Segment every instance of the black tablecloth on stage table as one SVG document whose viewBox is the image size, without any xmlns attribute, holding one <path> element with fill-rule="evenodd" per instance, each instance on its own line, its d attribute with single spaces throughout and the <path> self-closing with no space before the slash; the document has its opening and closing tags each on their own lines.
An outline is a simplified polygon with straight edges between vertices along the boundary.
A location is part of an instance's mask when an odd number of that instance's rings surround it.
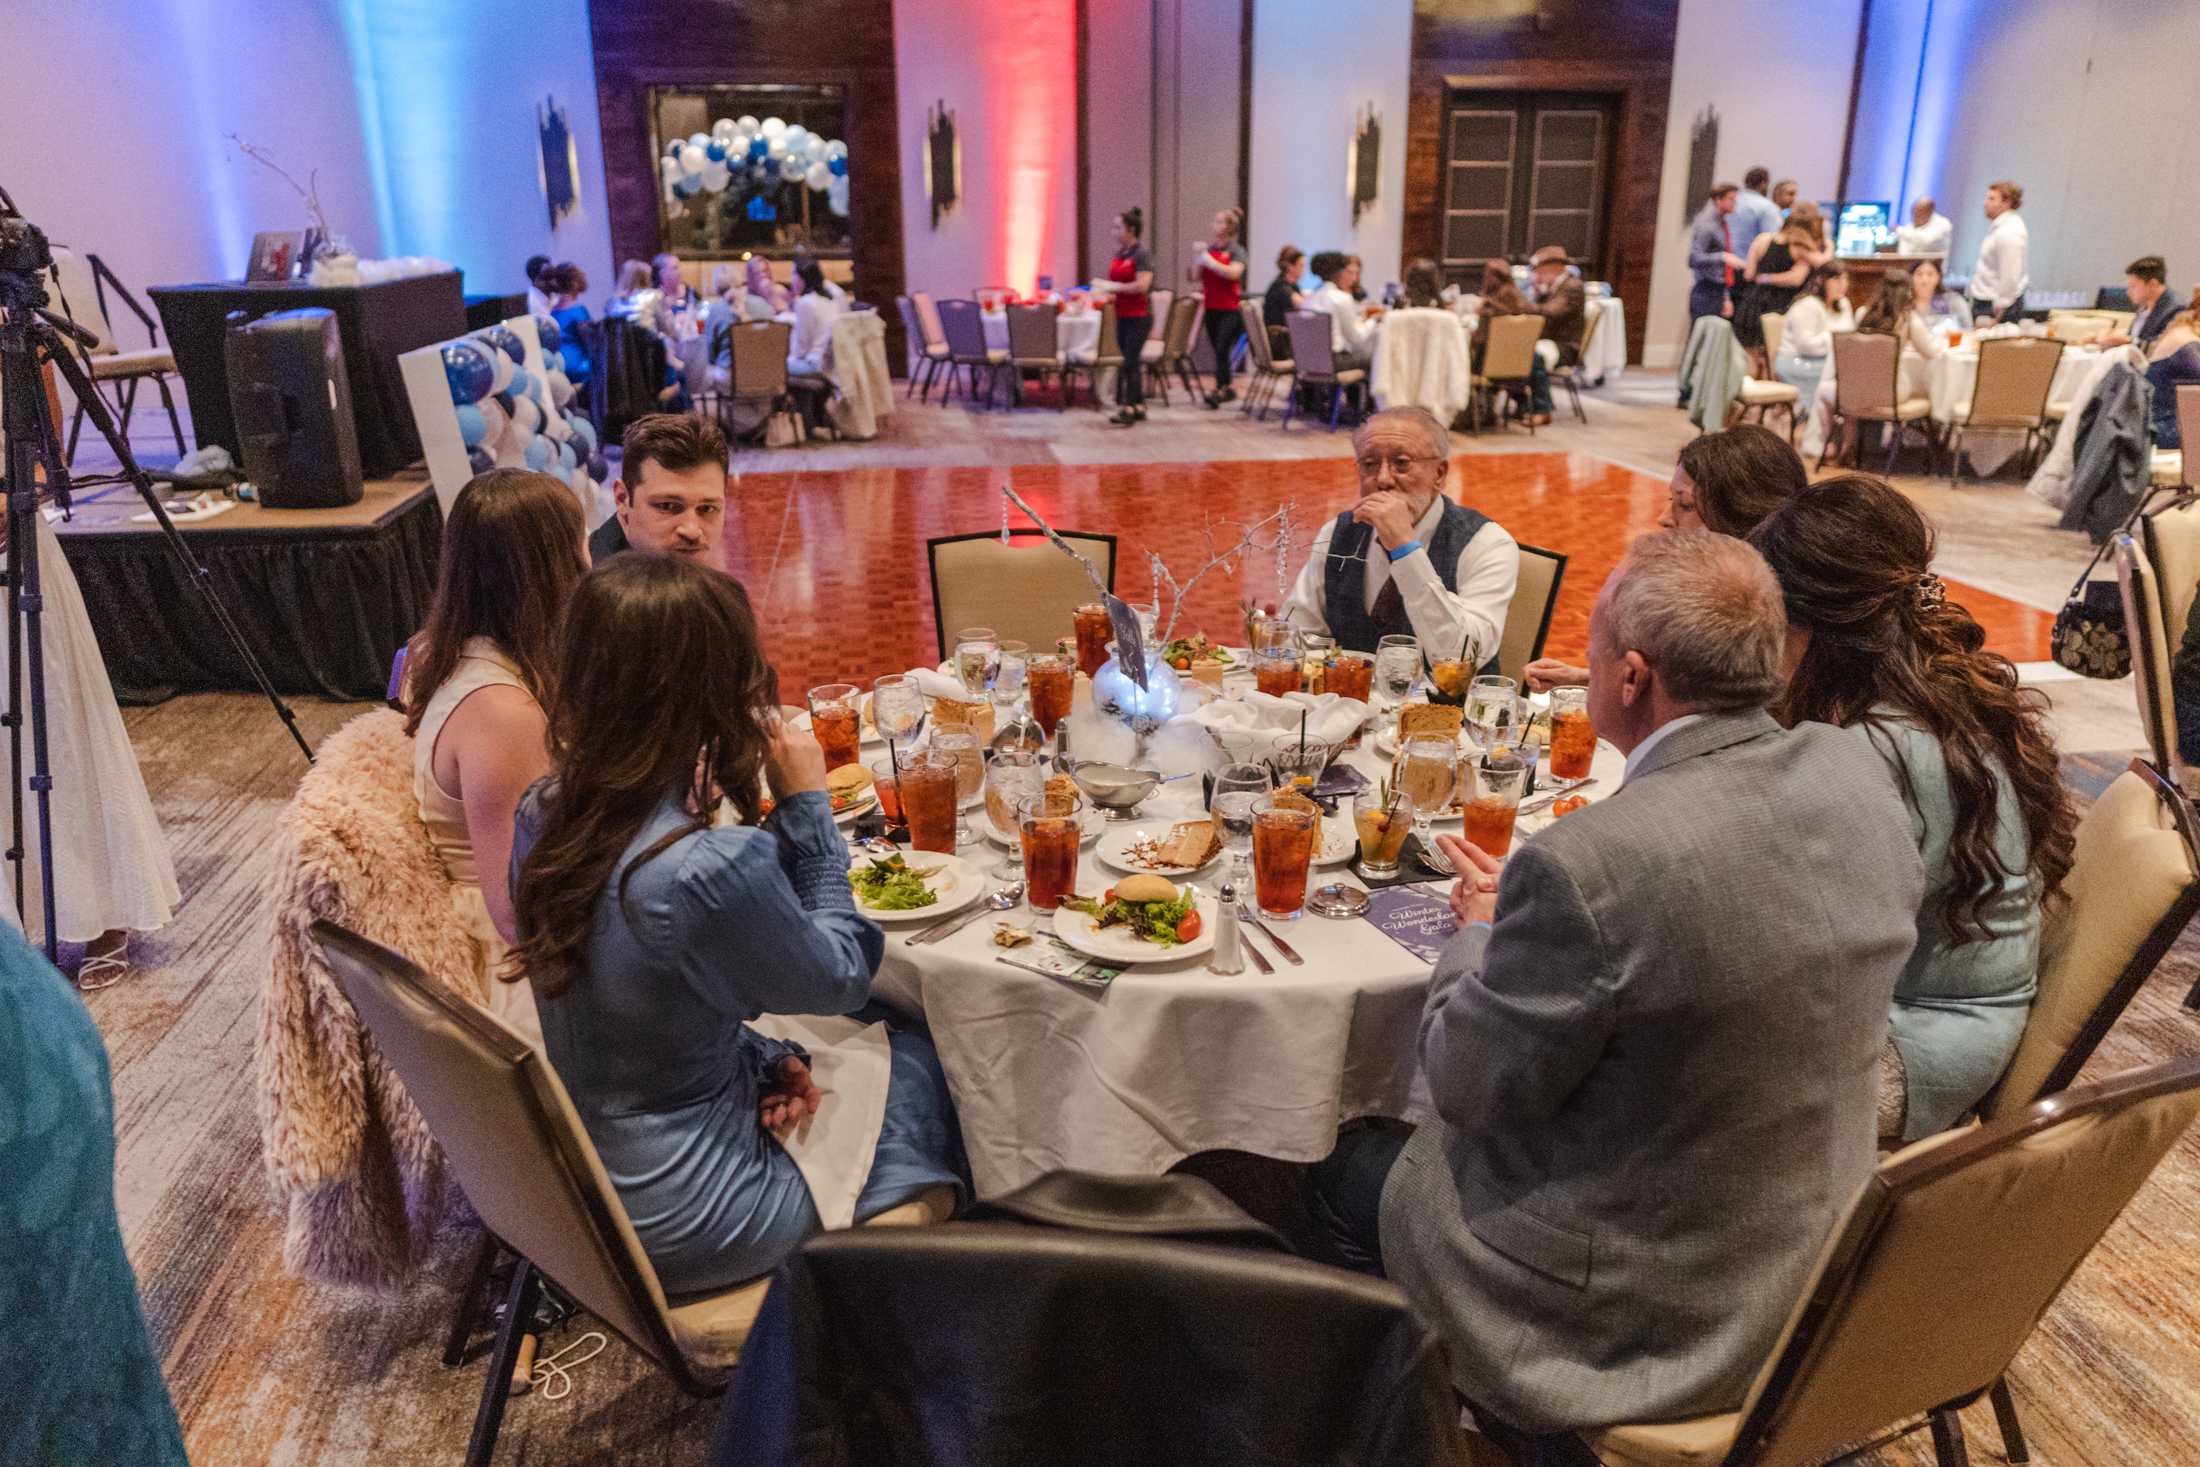
<svg viewBox="0 0 2200 1467">
<path fill-rule="evenodd" d="M 528 303 L 526 293 L 512 294 L 465 294 L 464 301 L 468 330 L 475 331 L 500 324 L 507 320 L 528 314 Z"/>
<path fill-rule="evenodd" d="M 239 442 L 231 414 L 224 339 L 229 312 L 243 311 L 253 318 L 289 309 L 326 308 L 337 316 L 352 399 L 363 472 L 368 478 L 385 477 L 420 460 L 423 454 L 397 358 L 403 353 L 467 333 L 469 323 L 458 271 L 358 286 L 318 287 L 299 281 L 247 285 L 233 282 L 151 287 L 148 292 L 158 309 L 187 392 L 198 445 L 220 444 L 238 456 Z"/>
<path fill-rule="evenodd" d="M 270 510 L 244 504 L 205 522 L 177 526 L 278 691 L 347 700 L 382 699 L 395 652 L 423 622 L 433 592 L 443 528 L 439 503 L 423 475 L 369 482 L 359 504 L 334 509 Z M 126 488 L 78 505 L 73 519 L 55 527 L 84 597 L 119 702 L 144 705 L 189 692 L 254 690 L 256 684 L 156 527 L 132 521 L 145 506 Z"/>
</svg>

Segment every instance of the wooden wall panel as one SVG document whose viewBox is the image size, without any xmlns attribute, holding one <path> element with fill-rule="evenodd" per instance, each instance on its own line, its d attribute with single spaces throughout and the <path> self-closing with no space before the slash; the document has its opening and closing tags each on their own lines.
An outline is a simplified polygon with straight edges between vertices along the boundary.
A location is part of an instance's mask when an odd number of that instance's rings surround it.
<svg viewBox="0 0 2200 1467">
<path fill-rule="evenodd" d="M 1611 282 L 1627 308 L 1629 360 L 1640 361 L 1647 320 L 1679 0 L 1543 0 L 1511 7 L 1519 13 L 1511 18 L 1485 18 L 1503 7 L 1446 0 L 1419 0 L 1414 18 L 1411 96 L 1407 126 L 1403 255 L 1439 257 L 1442 214 L 1440 130 L 1448 91 L 1481 89 L 1554 90 L 1607 93 L 1618 99 L 1619 109 L 1607 249 Z"/>
<path fill-rule="evenodd" d="M 650 86 L 720 83 L 802 83 L 840 85 L 846 90 L 853 263 L 858 297 L 879 307 L 887 329 L 887 356 L 897 373 L 905 359 L 902 326 L 892 300 L 905 289 L 892 0 L 589 0 L 608 205 L 614 258 L 646 258 L 656 251 L 658 178 L 648 115 Z"/>
</svg>

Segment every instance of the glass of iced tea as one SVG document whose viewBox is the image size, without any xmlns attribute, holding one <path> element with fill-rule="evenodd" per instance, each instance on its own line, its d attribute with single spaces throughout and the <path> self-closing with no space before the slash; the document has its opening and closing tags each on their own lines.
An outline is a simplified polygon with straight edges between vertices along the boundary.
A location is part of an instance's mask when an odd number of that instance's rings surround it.
<svg viewBox="0 0 2200 1467">
<path fill-rule="evenodd" d="M 1404 842 L 1414 823 L 1414 804 L 1403 791 L 1387 791 L 1379 787 L 1361 790 L 1354 798 L 1354 822 L 1358 845 L 1360 869 L 1365 876 L 1375 879 L 1387 879 L 1396 876 Z"/>
<path fill-rule="evenodd" d="M 1318 827 L 1319 812 L 1296 801 L 1281 803 L 1272 795 L 1258 798 L 1253 805 L 1252 845 L 1256 900 L 1262 915 L 1282 920 L 1295 920 L 1302 914 Z"/>
<path fill-rule="evenodd" d="M 1108 609 L 1104 604 L 1088 604 L 1079 607 L 1074 614 L 1074 622 L 1078 668 L 1089 677 L 1096 673 L 1109 659 L 1108 649 L 1114 635 Z"/>
<path fill-rule="evenodd" d="M 1464 803 L 1462 837 L 1495 858 L 1507 855 L 1527 777 L 1527 765 L 1515 756 L 1500 753 L 1483 760 L 1470 773 L 1469 797 Z"/>
<path fill-rule="evenodd" d="M 1551 722 L 1549 752 L 1549 773 L 1554 780 L 1572 783 L 1589 777 L 1596 746 L 1596 733 L 1587 708 L 1587 690 L 1579 687 L 1557 687 L 1551 691 Z"/>
<path fill-rule="evenodd" d="M 1027 666 L 1026 683 L 1030 697 L 1032 717 L 1047 737 L 1053 737 L 1057 727 L 1069 714 L 1072 705 L 1076 664 L 1069 655 L 1059 652 L 1039 652 L 1030 656 Z"/>
<path fill-rule="evenodd" d="M 1331 655 L 1324 670 L 1323 691 L 1366 703 L 1371 701 L 1375 669 L 1375 657 L 1364 653 L 1341 651 Z"/>
<path fill-rule="evenodd" d="M 947 755 L 954 760 L 957 779 L 958 807 L 967 807 L 979 798 L 985 782 L 985 746 L 975 728 L 936 728 L 931 737 L 931 747 L 935 753 Z M 966 842 L 976 838 L 966 823 L 958 823 L 957 839 Z"/>
<path fill-rule="evenodd" d="M 866 767 L 872 776 L 881 814 L 889 833 L 906 824 L 897 772 L 897 761 L 892 758 L 881 758 L 869 762 Z"/>
<path fill-rule="evenodd" d="M 1024 802 L 1020 808 L 1020 842 L 1027 903 L 1037 912 L 1053 912 L 1075 888 L 1085 804 L 1081 798 L 1070 798 L 1066 814 L 1059 799 L 1051 809 L 1043 793 Z"/>
<path fill-rule="evenodd" d="M 1267 650 L 1256 654 L 1255 667 L 1256 689 L 1261 693 L 1278 697 L 1301 690 L 1301 664 L 1295 649 L 1287 648 L 1280 650 Z"/>
<path fill-rule="evenodd" d="M 953 855 L 956 848 L 959 807 L 958 784 L 959 765 L 953 754 L 933 749 L 906 750 L 897 760 L 902 804 L 909 830 L 911 848 Z"/>
<path fill-rule="evenodd" d="M 824 751 L 828 771 L 858 762 L 860 746 L 860 705 L 857 687 L 846 683 L 831 683 L 810 689 L 807 696 L 812 719 L 812 731 Z"/>
<path fill-rule="evenodd" d="M 1433 817 L 1449 809 L 1459 776 L 1459 746 L 1454 738 L 1443 736 L 1416 736 L 1405 741 L 1393 766 L 1391 784 L 1403 792 L 1412 805 L 1414 827 L 1425 849 L 1430 845 L 1429 827 Z"/>
</svg>

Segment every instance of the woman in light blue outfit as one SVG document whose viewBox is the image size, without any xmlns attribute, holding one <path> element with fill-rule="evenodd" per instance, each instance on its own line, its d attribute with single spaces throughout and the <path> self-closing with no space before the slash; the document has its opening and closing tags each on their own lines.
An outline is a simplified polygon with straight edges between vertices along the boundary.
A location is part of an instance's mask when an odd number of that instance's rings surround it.
<svg viewBox="0 0 2200 1467">
<path fill-rule="evenodd" d="M 2042 903 L 2058 891 L 2070 867 L 2076 821 L 2062 784 L 2040 694 L 2019 688 L 2014 664 L 1983 649 L 1984 632 L 1931 571 L 1933 532 L 1909 499 L 1876 478 L 1851 475 L 1820 482 L 1760 524 L 1750 537 L 1782 583 L 1789 621 L 1789 684 L 1774 711 L 1786 724 L 1817 720 L 1848 728 L 1878 751 L 1910 807 L 1929 888 L 1917 917 L 1918 943 L 1892 995 L 1890 1034 L 1879 1070 L 1881 1138 L 1913 1140 L 1959 1123 L 1998 1081 L 2022 1036 L 2036 989 Z"/>
<path fill-rule="evenodd" d="M 1785 314 L 1781 347 L 1774 361 L 1775 376 L 1798 389 L 1800 409 L 1807 412 L 1816 399 L 1818 387 L 1831 356 L 1833 336 L 1854 329 L 1854 321 L 1847 298 L 1849 281 L 1846 267 L 1836 260 L 1816 268 Z"/>
<path fill-rule="evenodd" d="M 761 1013 L 850 1015 L 888 1021 L 892 1063 L 883 1126 L 854 1210 L 859 1222 L 944 1184 L 963 1195 L 967 1170 L 940 1063 L 923 1032 L 866 1007 L 884 938 L 856 909 L 846 877 L 849 855 L 832 819 L 815 739 L 766 725 L 774 699 L 747 597 L 732 579 L 678 557 L 621 556 L 584 579 L 569 608 L 549 720 L 555 772 L 528 792 L 519 809 L 511 872 L 518 936 L 512 966 L 534 984 L 546 1048 L 668 1293 L 695 1294 L 766 1274 L 822 1224 L 801 1173 L 774 1133 L 807 1117 L 821 1099 L 803 1051 L 748 1027 Z M 742 823 L 713 828 L 722 790 Z M 759 820 L 765 779 L 778 805 Z"/>
</svg>

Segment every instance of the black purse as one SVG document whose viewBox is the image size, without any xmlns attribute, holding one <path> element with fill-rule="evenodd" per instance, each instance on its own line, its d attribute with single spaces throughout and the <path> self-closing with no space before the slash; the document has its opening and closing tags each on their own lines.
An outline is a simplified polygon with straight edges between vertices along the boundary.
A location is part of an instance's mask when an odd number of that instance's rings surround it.
<svg viewBox="0 0 2200 1467">
<path fill-rule="evenodd" d="M 2092 678 L 2121 679 L 2132 671 L 2131 645 L 2120 588 L 2115 581 L 2090 579 L 2100 558 L 2098 553 L 2077 581 L 2052 623 L 2050 651 L 2055 662 L 2068 670 Z"/>
</svg>

